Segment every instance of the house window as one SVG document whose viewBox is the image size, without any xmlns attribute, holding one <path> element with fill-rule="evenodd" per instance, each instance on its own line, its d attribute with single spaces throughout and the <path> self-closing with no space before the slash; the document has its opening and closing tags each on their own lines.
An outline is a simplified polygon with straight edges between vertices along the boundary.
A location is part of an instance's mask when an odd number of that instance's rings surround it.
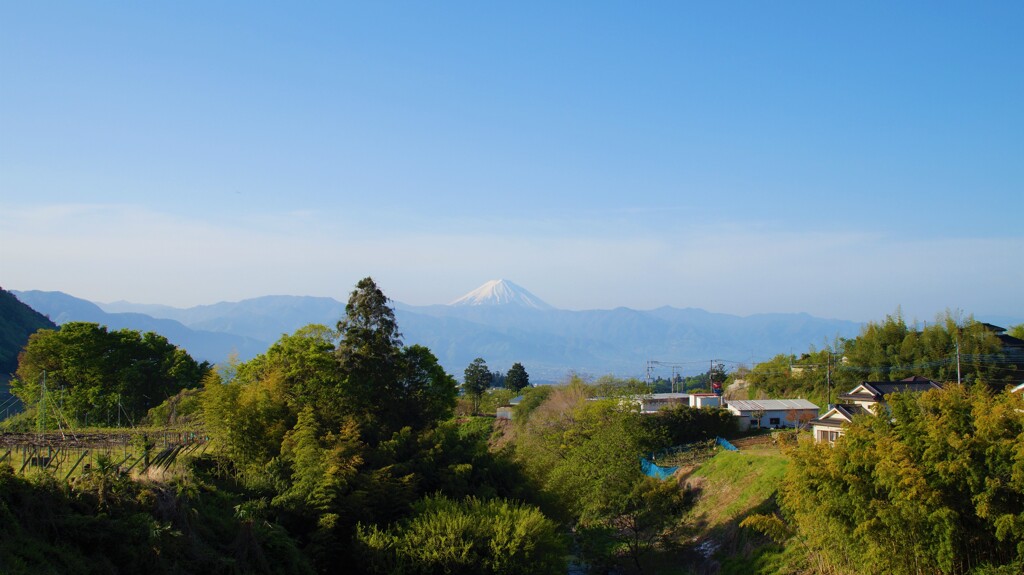
<svg viewBox="0 0 1024 575">
<path fill-rule="evenodd" d="M 819 430 L 818 435 L 818 442 L 826 442 L 833 443 L 842 435 L 842 431 L 824 430 Z"/>
<path fill-rule="evenodd" d="M 776 417 L 771 417 L 773 418 L 769 418 L 769 425 L 772 426 L 776 426 L 780 425 L 780 418 Z"/>
<path fill-rule="evenodd" d="M 760 424 L 759 420 L 757 419 L 752 418 L 751 420 L 750 418 L 750 426 L 759 426 Z"/>
</svg>

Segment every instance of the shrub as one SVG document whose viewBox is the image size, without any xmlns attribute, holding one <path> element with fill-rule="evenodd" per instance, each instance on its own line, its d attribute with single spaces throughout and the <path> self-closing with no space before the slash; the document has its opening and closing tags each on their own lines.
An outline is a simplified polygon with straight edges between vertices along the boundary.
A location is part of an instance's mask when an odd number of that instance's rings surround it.
<svg viewBox="0 0 1024 575">
<path fill-rule="evenodd" d="M 437 573 L 462 574 L 541 574 L 565 572 L 565 542 L 556 523 L 543 515 L 537 508 L 499 499 L 484 501 L 473 498 L 457 501 L 440 496 L 425 498 L 417 504 L 415 514 L 410 518 L 385 530 L 372 526 L 360 526 L 357 535 L 371 572 L 409 575 Z"/>
</svg>

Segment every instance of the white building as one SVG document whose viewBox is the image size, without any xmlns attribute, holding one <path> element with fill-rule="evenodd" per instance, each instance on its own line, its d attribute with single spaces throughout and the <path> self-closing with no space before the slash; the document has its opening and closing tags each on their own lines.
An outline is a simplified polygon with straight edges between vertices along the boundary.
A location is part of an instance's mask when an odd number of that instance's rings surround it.
<svg viewBox="0 0 1024 575">
<path fill-rule="evenodd" d="M 690 407 L 697 408 L 714 408 L 721 407 L 721 396 L 711 393 L 697 393 L 689 395 L 689 403 Z"/>
<path fill-rule="evenodd" d="M 657 393 L 637 397 L 636 400 L 639 404 L 641 413 L 650 414 L 666 408 L 678 405 L 690 405 L 689 394 L 681 393 Z"/>
<path fill-rule="evenodd" d="M 739 418 L 738 428 L 742 431 L 752 428 L 784 428 L 804 427 L 810 421 L 816 418 L 819 410 L 818 406 L 804 399 L 765 399 L 761 400 L 728 400 L 726 408 Z"/>
<path fill-rule="evenodd" d="M 845 403 L 836 404 L 824 414 L 810 422 L 814 433 L 815 441 L 833 443 L 845 433 L 842 428 L 856 416 L 861 414 L 876 415 L 886 412 L 889 408 L 885 398 L 892 393 L 918 393 L 941 388 L 939 383 L 920 376 L 914 376 L 893 382 L 884 381 L 872 382 L 864 381 L 852 390 L 839 396 Z"/>
</svg>

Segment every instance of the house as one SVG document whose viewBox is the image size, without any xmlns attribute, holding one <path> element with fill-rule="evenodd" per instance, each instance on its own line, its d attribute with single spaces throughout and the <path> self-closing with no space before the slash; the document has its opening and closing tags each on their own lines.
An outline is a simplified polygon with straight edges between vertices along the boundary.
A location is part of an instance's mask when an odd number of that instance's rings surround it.
<svg viewBox="0 0 1024 575">
<path fill-rule="evenodd" d="M 689 394 L 683 393 L 656 393 L 635 397 L 634 401 L 639 404 L 640 412 L 646 414 L 656 413 L 659 410 L 678 405 L 690 405 Z"/>
<path fill-rule="evenodd" d="M 898 392 L 922 392 L 934 389 L 941 389 L 941 384 L 920 376 L 913 376 L 894 382 L 888 381 L 870 382 L 864 381 L 852 390 L 844 394 L 840 394 L 839 399 L 854 405 L 858 405 L 873 413 L 877 406 L 885 406 L 885 395 Z"/>
<path fill-rule="evenodd" d="M 842 426 L 852 421 L 855 416 L 863 414 L 871 414 L 868 410 L 857 404 L 837 404 L 819 417 L 808 422 L 812 427 L 814 437 L 816 442 L 827 442 L 832 443 L 843 434 Z"/>
<path fill-rule="evenodd" d="M 525 396 L 520 395 L 510 400 L 507 404 L 499 406 L 496 411 L 496 419 L 505 419 L 509 420 L 513 419 L 513 414 L 516 406 L 520 404 Z"/>
<path fill-rule="evenodd" d="M 689 406 L 693 408 L 716 408 L 721 406 L 721 396 L 713 393 L 695 393 L 689 395 Z"/>
<path fill-rule="evenodd" d="M 839 396 L 844 402 L 833 406 L 824 414 L 810 421 L 814 436 L 816 442 L 827 442 L 832 443 L 843 434 L 842 427 L 853 420 L 855 416 L 864 414 L 877 415 L 887 410 L 886 396 L 892 393 L 912 392 L 922 392 L 934 389 L 941 389 L 941 384 L 920 376 L 913 376 L 894 382 L 862 382 L 852 390 Z"/>
<path fill-rule="evenodd" d="M 1024 357 L 1024 341 L 1007 333 L 1007 329 L 1002 327 L 987 323 L 980 323 L 982 327 L 996 336 L 1000 341 L 1003 348 L 1003 353 L 1010 356 L 1020 357 Z"/>
<path fill-rule="evenodd" d="M 1024 340 L 1007 334 L 1005 328 L 983 322 L 982 326 L 989 331 L 994 334 L 996 338 L 1000 340 L 1002 347 L 1003 360 L 1007 365 L 1018 366 L 1024 365 Z M 1019 392 L 1024 384 L 1023 383 L 1011 388 L 1013 392 Z"/>
<path fill-rule="evenodd" d="M 819 407 L 809 401 L 802 399 L 765 399 L 761 400 L 729 400 L 725 407 L 739 419 L 738 428 L 742 431 L 752 428 L 777 428 L 788 427 L 792 428 L 801 427 L 818 415 Z"/>
</svg>

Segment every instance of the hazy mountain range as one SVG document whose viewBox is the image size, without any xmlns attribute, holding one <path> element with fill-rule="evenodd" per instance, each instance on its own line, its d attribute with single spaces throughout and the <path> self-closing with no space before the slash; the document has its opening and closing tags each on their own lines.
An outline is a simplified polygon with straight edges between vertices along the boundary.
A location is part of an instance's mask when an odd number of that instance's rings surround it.
<svg viewBox="0 0 1024 575">
<path fill-rule="evenodd" d="M 520 286 L 505 280 L 493 280 L 447 305 L 414 306 L 393 302 L 404 343 L 429 346 L 447 370 L 458 378 L 475 357 L 483 357 L 492 369 L 506 371 L 513 362 L 522 362 L 535 381 L 558 381 L 571 371 L 589 375 L 643 376 L 648 359 L 677 365 L 683 374 L 705 371 L 710 359 L 751 364 L 781 353 L 805 352 L 811 344 L 819 347 L 837 337 L 853 337 L 859 333 L 860 323 L 819 318 L 804 314 L 761 314 L 743 317 L 689 308 L 663 307 L 651 310 L 616 309 L 577 311 L 555 309 Z M 98 322 L 114 329 L 126 328 L 160 333 L 201 361 L 222 362 L 234 351 L 244 360 L 262 352 L 281 336 L 313 322 L 333 326 L 344 314 L 344 303 L 331 298 L 298 296 L 271 296 L 185 308 L 124 302 L 94 303 L 59 292 L 13 291 L 20 300 L 59 324 L 74 321 Z"/>
</svg>

